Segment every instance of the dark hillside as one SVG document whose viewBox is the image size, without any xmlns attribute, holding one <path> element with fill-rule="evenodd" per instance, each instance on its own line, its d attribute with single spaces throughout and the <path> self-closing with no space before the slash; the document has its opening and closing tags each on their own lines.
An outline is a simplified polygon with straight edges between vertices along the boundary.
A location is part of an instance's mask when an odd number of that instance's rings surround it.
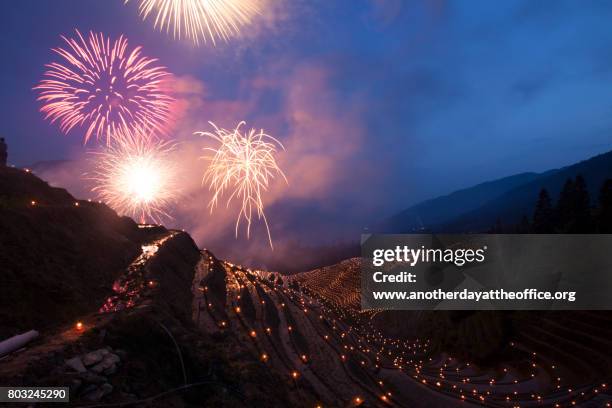
<svg viewBox="0 0 612 408">
<path fill-rule="evenodd" d="M 0 168 L 0 308 L 0 338 L 8 337 L 24 330 L 37 329 L 64 322 L 80 314 L 97 309 L 110 291 L 114 277 L 140 253 L 140 241 L 149 233 L 140 229 L 131 219 L 120 216 L 103 204 L 77 200 L 64 190 L 52 187 L 31 173 L 13 168 Z"/>
<path fill-rule="evenodd" d="M 479 184 L 475 186 L 453 192 L 447 195 L 428 200 L 413 206 L 383 221 L 378 225 L 373 230 L 388 233 L 405 233 L 417 231 L 423 228 L 428 229 L 435 225 L 441 224 L 453 219 L 458 216 L 478 208 L 484 203 L 489 201 L 514 188 L 537 179 L 543 174 L 531 173 L 523 173 Z"/>
<path fill-rule="evenodd" d="M 558 170 L 537 179 L 512 189 L 476 209 L 445 223 L 435 226 L 433 231 L 454 232 L 480 232 L 485 231 L 499 219 L 506 225 L 518 224 L 523 215 L 532 216 L 538 194 L 541 189 L 545 188 L 552 197 L 558 197 L 561 190 L 567 179 L 581 175 L 586 181 L 590 196 L 593 204 L 599 193 L 600 188 L 605 180 L 612 177 L 612 152 L 608 152 Z"/>
</svg>

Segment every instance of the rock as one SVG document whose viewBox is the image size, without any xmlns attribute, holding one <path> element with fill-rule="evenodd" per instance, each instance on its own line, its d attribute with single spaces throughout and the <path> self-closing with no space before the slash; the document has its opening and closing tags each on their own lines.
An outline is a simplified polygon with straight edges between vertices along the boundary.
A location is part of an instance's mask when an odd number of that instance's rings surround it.
<svg viewBox="0 0 612 408">
<path fill-rule="evenodd" d="M 90 368 L 95 373 L 100 374 L 109 369 L 113 366 L 111 365 L 109 365 L 103 362 L 100 363 Z"/>
<path fill-rule="evenodd" d="M 88 367 L 97 363 L 101 361 L 102 361 L 103 357 L 109 353 L 109 351 L 105 349 L 98 349 L 100 350 L 93 351 L 83 356 L 82 359 L 83 364 Z"/>
<path fill-rule="evenodd" d="M 93 389 L 85 394 L 84 394 L 83 398 L 90 401 L 99 401 L 105 396 L 113 392 L 113 387 L 110 383 L 105 383 L 100 386 Z"/>
<path fill-rule="evenodd" d="M 98 388 L 95 389 L 90 392 L 89 392 L 83 396 L 83 399 L 94 402 L 98 401 L 102 398 L 104 394 L 102 390 Z"/>
<path fill-rule="evenodd" d="M 77 356 L 65 361 L 65 364 L 72 369 L 77 372 L 82 373 L 87 371 L 80 357 Z"/>
<path fill-rule="evenodd" d="M 107 376 L 115 374 L 117 370 L 117 366 L 116 365 L 112 365 L 112 366 L 108 368 L 103 371 L 104 375 L 108 375 Z"/>
<path fill-rule="evenodd" d="M 97 390 L 99 388 L 95 385 L 91 384 L 89 384 L 82 390 L 81 395 L 86 396 L 84 395 L 88 395 Z"/>
<path fill-rule="evenodd" d="M 108 383 L 104 383 L 100 388 L 104 393 L 104 395 L 106 395 L 112 393 L 113 389 L 113 387 L 112 385 Z"/>
<path fill-rule="evenodd" d="M 139 399 L 137 397 L 135 394 L 123 392 L 121 394 L 121 400 L 131 401 L 135 401 Z"/>
<path fill-rule="evenodd" d="M 101 384 L 106 382 L 107 378 L 103 376 L 99 375 L 93 373 L 88 371 L 79 375 L 79 378 L 83 380 L 85 382 L 89 384 Z"/>
<path fill-rule="evenodd" d="M 110 360 L 115 364 L 119 363 L 121 360 L 121 359 L 117 354 L 109 353 L 105 358 L 105 360 Z"/>
<path fill-rule="evenodd" d="M 70 393 L 76 395 L 83 382 L 79 379 L 78 378 L 74 378 L 71 382 L 69 387 L 70 389 Z"/>
<path fill-rule="evenodd" d="M 90 369 L 96 373 L 101 373 L 107 370 L 111 370 L 116 364 L 120 362 L 120 358 L 115 354 L 109 353 L 105 355 L 102 361 L 97 364 Z"/>
</svg>

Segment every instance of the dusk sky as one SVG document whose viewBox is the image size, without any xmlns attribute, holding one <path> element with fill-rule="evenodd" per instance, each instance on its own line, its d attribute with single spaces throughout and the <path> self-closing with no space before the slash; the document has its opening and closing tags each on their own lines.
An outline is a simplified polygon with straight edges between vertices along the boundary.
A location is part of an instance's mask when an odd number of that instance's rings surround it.
<svg viewBox="0 0 612 408">
<path fill-rule="evenodd" d="M 480 182 L 526 171 L 541 171 L 569 164 L 612 149 L 612 1 L 443 1 L 403 2 L 398 0 L 358 1 L 272 1 L 276 5 L 256 20 L 241 39 L 198 47 L 153 29 L 152 22 L 140 19 L 135 1 L 110 0 L 100 1 L 66 0 L 47 1 L 23 0 L 4 5 L 0 18 L 0 39 L 3 55 L 0 67 L 0 133 L 9 143 L 9 162 L 21 166 L 45 160 L 81 158 L 85 150 L 78 130 L 63 136 L 56 125 L 44 120 L 33 87 L 42 78 L 44 64 L 57 59 L 49 49 L 62 45 L 61 34 L 74 35 L 74 29 L 99 31 L 115 37 L 125 33 L 131 46 L 142 45 L 145 54 L 156 58 L 178 78 L 185 112 L 172 136 L 188 145 L 194 140 L 192 132 L 206 128 L 208 120 L 230 127 L 243 119 L 256 128 L 262 127 L 285 144 L 288 151 L 279 159 L 289 177 L 289 187 L 276 186 L 279 198 L 271 203 L 278 222 L 271 221 L 273 232 L 316 224 L 336 223 L 349 237 L 367 223 L 385 217 L 416 202 Z"/>
</svg>

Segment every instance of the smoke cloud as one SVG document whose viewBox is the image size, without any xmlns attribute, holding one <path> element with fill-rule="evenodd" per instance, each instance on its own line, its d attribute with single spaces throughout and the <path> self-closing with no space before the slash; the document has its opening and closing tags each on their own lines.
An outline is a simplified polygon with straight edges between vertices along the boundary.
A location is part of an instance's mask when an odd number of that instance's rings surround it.
<svg viewBox="0 0 612 408">
<path fill-rule="evenodd" d="M 351 210 L 346 208 L 346 197 L 350 196 L 355 174 L 349 162 L 358 154 L 362 145 L 365 127 L 360 118 L 364 104 L 357 98 L 350 100 L 336 92 L 331 85 L 334 73 L 328 66 L 307 63 L 298 66 L 276 63 L 266 74 L 243 80 L 237 87 L 237 96 L 232 98 L 217 97 L 205 82 L 192 76 L 178 76 L 174 83 L 176 126 L 170 134 L 178 142 L 172 157 L 180 173 L 181 194 L 171 212 L 174 218 L 166 221 L 168 226 L 187 230 L 200 246 L 210 248 L 221 256 L 233 257 L 236 261 L 265 266 L 266 259 L 281 260 L 287 252 L 294 252 L 291 258 L 297 262 L 295 248 L 336 243 L 347 238 L 346 226 L 352 225 Z M 234 236 L 239 207 L 237 202 L 227 203 L 222 200 L 212 213 L 209 204 L 211 193 L 201 180 L 207 164 L 204 147 L 214 147 L 216 141 L 193 133 L 197 131 L 212 131 L 209 121 L 226 128 L 233 128 L 242 120 L 247 121 L 246 128 L 263 129 L 282 143 L 285 148 L 277 153 L 277 162 L 287 177 L 288 183 L 280 177 L 275 178 L 263 199 L 276 251 L 272 252 L 268 246 L 263 220 L 257 220 L 252 227 L 250 240 L 245 239 L 246 229 L 243 221 L 238 231 L 238 241 Z M 53 184 L 66 187 L 74 194 L 86 198 L 95 198 L 89 191 L 90 187 L 82 175 L 88 171 L 88 157 L 79 157 L 38 171 Z M 352 194 L 360 194 L 355 186 Z M 337 216 L 345 217 L 344 223 Z"/>
</svg>

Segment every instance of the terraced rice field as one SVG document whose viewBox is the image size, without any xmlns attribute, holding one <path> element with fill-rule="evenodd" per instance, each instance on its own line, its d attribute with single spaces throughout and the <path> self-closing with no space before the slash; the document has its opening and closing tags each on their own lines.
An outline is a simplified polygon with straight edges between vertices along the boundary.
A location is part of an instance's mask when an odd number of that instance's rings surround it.
<svg viewBox="0 0 612 408">
<path fill-rule="evenodd" d="M 494 369 L 485 369 L 442 353 L 434 354 L 429 351 L 427 339 L 392 339 L 384 336 L 371 325 L 370 314 L 359 312 L 358 273 L 358 260 L 348 260 L 333 268 L 323 268 L 280 281 L 275 274 L 251 270 L 218 260 L 209 252 L 203 251 L 194 282 L 198 294 L 194 301 L 194 318 L 202 330 L 222 332 L 240 339 L 246 350 L 259 358 L 261 364 L 280 374 L 294 391 L 296 406 L 315 407 L 381 406 L 416 407 L 447 407 L 473 405 L 496 407 L 604 406 L 612 399 L 608 385 L 602 378 L 610 362 L 610 354 L 604 355 L 598 351 L 600 346 L 609 346 L 609 320 L 604 321 L 606 330 L 584 342 L 565 333 L 567 327 L 579 322 L 554 320 L 540 330 L 557 337 L 558 342 L 579 342 L 584 352 L 598 355 L 601 372 L 595 371 L 589 382 L 577 383 L 565 375 L 579 357 L 560 365 L 561 351 L 555 355 L 556 344 L 549 344 L 549 353 L 535 353 L 533 346 L 547 338 L 535 331 L 511 344 L 522 357 L 519 363 L 507 364 Z"/>
</svg>

